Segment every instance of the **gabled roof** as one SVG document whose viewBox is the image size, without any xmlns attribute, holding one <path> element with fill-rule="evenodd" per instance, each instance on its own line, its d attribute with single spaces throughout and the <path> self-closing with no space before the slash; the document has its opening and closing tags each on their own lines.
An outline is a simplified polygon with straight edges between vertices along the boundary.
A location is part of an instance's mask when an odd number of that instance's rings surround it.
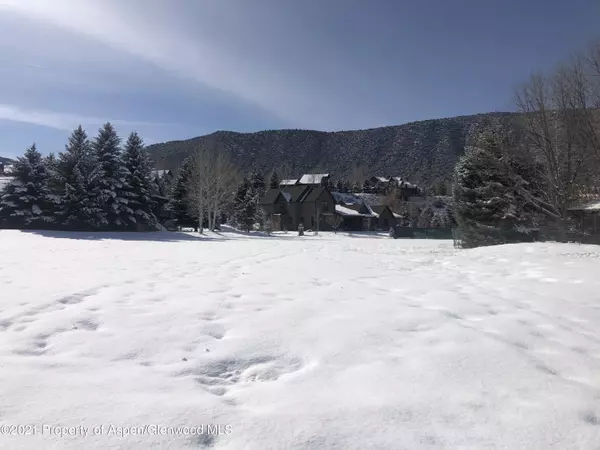
<svg viewBox="0 0 600 450">
<path fill-rule="evenodd" d="M 339 205 L 335 205 L 335 210 L 339 215 L 344 216 L 365 217 L 369 218 L 378 217 L 371 212 L 367 213 L 361 213 L 358 209 L 358 207 L 353 207 L 349 205 L 347 206 L 341 205 L 337 204 Z"/>
<path fill-rule="evenodd" d="M 345 205 L 360 204 L 364 203 L 363 199 L 352 193 L 333 192 L 332 194 L 336 202 L 341 203 Z"/>
<path fill-rule="evenodd" d="M 323 192 L 327 191 L 328 190 L 324 187 L 317 187 L 313 188 L 310 188 L 310 189 L 306 196 L 301 200 L 304 202 L 312 202 L 316 201 Z"/>
<path fill-rule="evenodd" d="M 375 206 L 370 206 L 371 210 L 378 215 L 381 215 L 386 209 L 391 211 L 387 205 L 373 205 Z"/>
<path fill-rule="evenodd" d="M 273 204 L 277 202 L 278 201 L 278 197 L 283 196 L 283 194 L 280 190 L 274 189 L 267 191 L 265 195 L 260 199 L 259 204 L 264 205 Z"/>
<path fill-rule="evenodd" d="M 356 193 L 358 194 L 353 194 L 356 196 L 366 203 L 368 205 L 372 207 L 376 205 L 382 205 L 383 198 L 380 195 L 372 193 Z"/>
<path fill-rule="evenodd" d="M 280 186 L 293 186 L 297 184 L 299 180 L 295 179 L 286 179 L 288 180 L 283 180 L 280 182 Z"/>
<path fill-rule="evenodd" d="M 289 202 L 298 202 L 302 195 L 311 187 L 307 186 L 297 185 L 298 186 L 282 187 L 280 189 L 283 194 L 289 194 L 285 196 Z"/>
<path fill-rule="evenodd" d="M 304 174 L 300 179 L 297 184 L 321 184 L 323 180 L 323 179 L 331 177 L 329 173 L 324 173 L 326 174 Z"/>
</svg>

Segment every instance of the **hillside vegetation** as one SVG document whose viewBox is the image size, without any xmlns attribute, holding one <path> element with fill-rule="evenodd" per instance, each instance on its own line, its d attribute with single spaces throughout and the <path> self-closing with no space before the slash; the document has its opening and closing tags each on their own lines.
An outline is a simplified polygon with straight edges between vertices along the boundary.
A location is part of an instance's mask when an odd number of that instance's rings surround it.
<svg viewBox="0 0 600 450">
<path fill-rule="evenodd" d="M 175 169 L 196 149 L 225 150 L 239 167 L 260 170 L 264 172 L 277 168 L 283 176 L 295 176 L 311 170 L 334 172 L 334 177 L 349 176 L 357 166 L 362 166 L 374 174 L 403 176 L 409 180 L 424 185 L 430 185 L 437 181 L 451 181 L 453 168 L 459 156 L 464 152 L 465 142 L 469 136 L 484 125 L 511 123 L 518 115 L 509 113 L 492 113 L 422 121 L 401 125 L 354 131 L 326 132 L 303 130 L 273 130 L 250 133 L 219 131 L 212 134 L 183 141 L 175 141 L 148 146 L 148 151 L 158 169 Z"/>
</svg>

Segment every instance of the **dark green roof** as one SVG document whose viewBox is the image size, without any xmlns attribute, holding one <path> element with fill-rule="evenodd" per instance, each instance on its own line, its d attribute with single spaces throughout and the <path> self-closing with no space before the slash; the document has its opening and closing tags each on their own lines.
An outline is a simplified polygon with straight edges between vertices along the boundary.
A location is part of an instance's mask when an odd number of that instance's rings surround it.
<svg viewBox="0 0 600 450">
<path fill-rule="evenodd" d="M 260 199 L 259 203 L 262 205 L 272 204 L 277 202 L 278 198 L 283 193 L 279 190 L 277 189 L 274 189 L 267 191 L 265 195 Z"/>
</svg>

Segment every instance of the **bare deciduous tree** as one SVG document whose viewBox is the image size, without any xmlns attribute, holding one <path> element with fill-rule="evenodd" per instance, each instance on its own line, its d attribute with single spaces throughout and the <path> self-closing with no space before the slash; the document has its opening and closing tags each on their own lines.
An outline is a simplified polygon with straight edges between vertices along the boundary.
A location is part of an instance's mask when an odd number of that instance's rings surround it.
<svg viewBox="0 0 600 450">
<path fill-rule="evenodd" d="M 188 192 L 188 203 L 191 213 L 198 218 L 199 232 L 203 233 L 204 219 L 208 219 L 208 226 L 211 231 L 215 229 L 219 218 L 230 200 L 238 178 L 236 169 L 228 155 L 220 148 L 210 149 L 202 147 L 195 152 L 192 171 Z"/>
</svg>

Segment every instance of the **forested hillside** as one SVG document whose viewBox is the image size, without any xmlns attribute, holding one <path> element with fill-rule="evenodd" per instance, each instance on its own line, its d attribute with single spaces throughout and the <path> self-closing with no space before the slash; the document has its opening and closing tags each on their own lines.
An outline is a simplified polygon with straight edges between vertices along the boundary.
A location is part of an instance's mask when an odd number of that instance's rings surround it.
<svg viewBox="0 0 600 450">
<path fill-rule="evenodd" d="M 509 113 L 492 113 L 414 122 L 403 125 L 353 131 L 327 132 L 300 130 L 272 130 L 253 133 L 241 133 L 222 131 L 189 140 L 168 142 L 149 146 L 148 150 L 158 169 L 175 169 L 197 148 L 224 149 L 239 167 L 267 172 L 276 167 L 284 177 L 297 175 L 312 170 L 333 172 L 335 177 L 350 177 L 358 167 L 373 174 L 402 176 L 413 182 L 426 186 L 440 180 L 450 181 L 456 160 L 463 152 L 467 137 L 485 124 L 506 123 L 515 120 L 516 115 Z"/>
</svg>

